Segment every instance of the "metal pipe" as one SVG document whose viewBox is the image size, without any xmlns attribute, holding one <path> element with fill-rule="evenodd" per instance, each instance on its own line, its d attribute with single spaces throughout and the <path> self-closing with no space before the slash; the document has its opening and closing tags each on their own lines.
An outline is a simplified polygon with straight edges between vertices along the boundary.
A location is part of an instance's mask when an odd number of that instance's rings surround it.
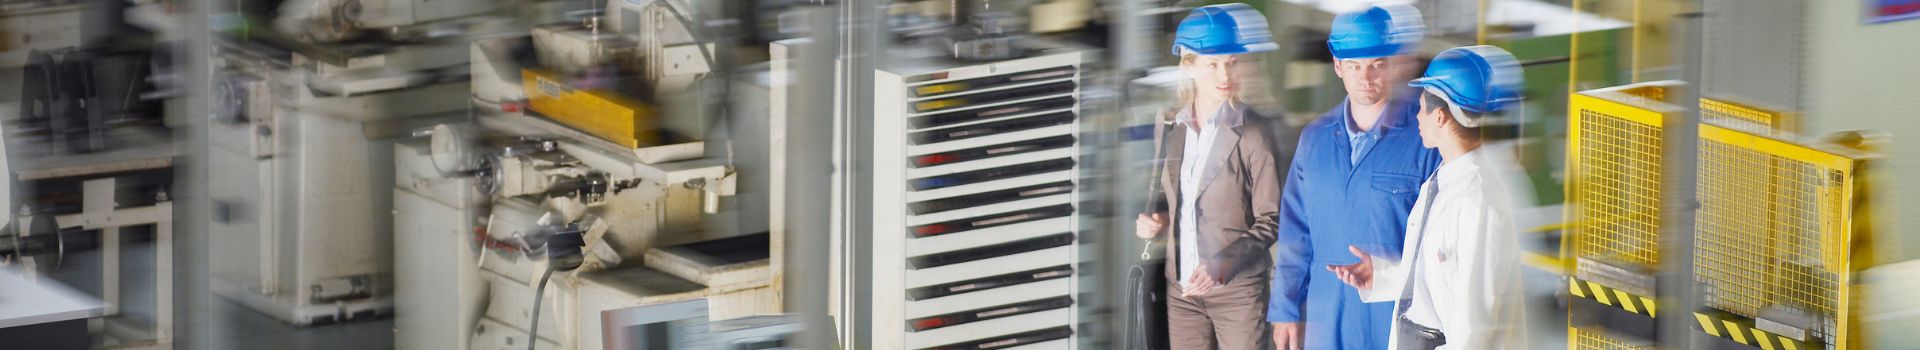
<svg viewBox="0 0 1920 350">
<path fill-rule="evenodd" d="M 182 155 L 174 163 L 173 201 L 166 210 L 172 219 L 156 232 L 156 248 L 163 257 L 155 270 L 157 306 L 155 322 L 160 332 L 156 337 L 175 348 L 190 349 L 213 347 L 213 319 L 208 309 L 212 303 L 209 238 L 207 234 L 211 221 L 212 206 L 208 194 L 210 168 L 207 156 L 210 150 L 207 133 L 212 126 L 206 117 L 213 110 L 211 98 L 214 81 L 213 59 L 215 47 L 214 13 L 231 13 L 222 2 L 209 0 L 188 0 L 181 3 L 178 36 L 184 45 L 174 45 L 176 71 L 184 76 L 186 91 L 200 93 L 185 93 L 167 106 L 168 119 L 182 121 L 174 129 L 174 142 Z"/>
<path fill-rule="evenodd" d="M 1684 112 L 1668 114 L 1670 119 L 1663 122 L 1661 189 L 1661 270 L 1657 277 L 1657 295 L 1664 299 L 1660 302 L 1663 317 L 1656 319 L 1661 347 L 1667 349 L 1685 349 L 1706 348 L 1706 344 L 1692 329 L 1695 321 L 1690 313 L 1700 309 L 1701 301 L 1694 287 L 1695 210 L 1699 207 L 1696 196 L 1700 110 L 1697 107 L 1702 74 L 1702 13 L 1698 12 L 1699 6 L 1692 6 L 1695 10 L 1679 15 L 1676 19 L 1675 61 L 1681 66 L 1681 78 L 1690 84 L 1675 86 L 1672 103 L 1686 108 Z"/>
<path fill-rule="evenodd" d="M 1487 12 L 1489 8 L 1489 0 L 1480 0 L 1477 5 L 1476 18 L 1476 45 L 1487 45 L 1487 40 L 1488 28 L 1487 21 Z"/>
<path fill-rule="evenodd" d="M 1579 92 L 1578 84 L 1578 80 L 1580 49 L 1580 14 L 1582 10 L 1581 4 L 1584 0 L 1572 0 L 1570 4 L 1574 15 L 1570 19 L 1573 30 L 1568 34 L 1570 42 L 1568 69 L 1568 86 L 1567 93 L 1570 94 Z"/>
<path fill-rule="evenodd" d="M 1632 30 L 1630 44 L 1632 54 L 1630 57 L 1630 78 L 1629 83 L 1637 83 L 1641 82 L 1641 74 L 1642 38 L 1645 31 L 1644 25 L 1645 23 L 1642 19 L 1642 6 L 1643 0 L 1632 0 Z"/>
<path fill-rule="evenodd" d="M 872 173 L 872 123 L 874 78 L 879 54 L 886 52 L 885 41 L 881 40 L 883 23 L 878 0 L 847 0 L 839 3 L 841 42 L 839 46 L 839 80 L 842 84 L 836 97 L 839 112 L 834 115 L 834 154 L 835 174 L 831 206 L 840 212 L 833 213 L 833 234 L 841 237 L 838 256 L 840 280 L 839 316 L 842 346 L 851 349 L 872 349 L 871 289 L 872 269 L 871 225 L 872 199 L 871 177 Z"/>
</svg>

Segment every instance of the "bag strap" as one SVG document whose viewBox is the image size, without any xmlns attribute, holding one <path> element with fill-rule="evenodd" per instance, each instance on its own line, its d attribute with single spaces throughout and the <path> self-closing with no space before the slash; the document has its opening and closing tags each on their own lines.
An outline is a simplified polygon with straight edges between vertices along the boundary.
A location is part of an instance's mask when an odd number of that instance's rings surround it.
<svg viewBox="0 0 1920 350">
<path fill-rule="evenodd" d="M 1159 190 L 1161 178 L 1164 174 L 1166 164 L 1165 160 L 1166 134 L 1175 123 L 1166 110 L 1157 114 L 1153 123 L 1154 129 L 1154 158 L 1152 158 L 1153 170 L 1149 175 L 1149 181 L 1147 181 L 1147 193 L 1151 194 Z M 1141 260 L 1152 260 L 1152 252 L 1156 242 L 1152 239 L 1146 239 L 1140 256 Z M 1144 204 L 1142 212 L 1152 212 L 1155 204 L 1151 195 Z"/>
</svg>

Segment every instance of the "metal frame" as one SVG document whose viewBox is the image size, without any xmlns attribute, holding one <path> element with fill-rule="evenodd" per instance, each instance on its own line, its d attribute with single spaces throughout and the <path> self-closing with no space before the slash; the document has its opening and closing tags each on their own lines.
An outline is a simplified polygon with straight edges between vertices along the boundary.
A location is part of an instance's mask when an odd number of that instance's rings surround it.
<svg viewBox="0 0 1920 350">
<path fill-rule="evenodd" d="M 123 346 L 118 348 L 172 349 L 174 338 L 173 319 L 174 315 L 173 290 L 174 281 L 173 230 L 173 203 L 165 198 L 150 206 L 129 208 L 119 208 L 115 200 L 117 179 L 103 178 L 83 181 L 83 209 L 81 213 L 56 216 L 53 220 L 65 226 L 101 231 L 103 298 L 106 304 L 105 317 L 119 314 L 120 294 L 120 227 L 154 225 L 155 266 L 155 294 L 156 298 L 153 333 L 153 343 L 147 346 Z"/>
</svg>

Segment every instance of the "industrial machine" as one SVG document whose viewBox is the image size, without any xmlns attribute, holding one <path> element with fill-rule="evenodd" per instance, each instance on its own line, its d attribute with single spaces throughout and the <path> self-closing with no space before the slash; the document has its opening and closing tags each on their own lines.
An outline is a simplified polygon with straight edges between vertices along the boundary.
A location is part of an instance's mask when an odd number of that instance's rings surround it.
<svg viewBox="0 0 1920 350">
<path fill-rule="evenodd" d="M 698 19 L 714 11 L 705 3 L 673 1 L 609 1 L 600 16 L 533 25 L 527 34 L 475 40 L 470 46 L 470 116 L 417 131 L 420 137 L 394 145 L 393 198 L 397 346 L 404 348 L 506 348 L 601 349 L 622 327 L 602 312 L 700 300 L 702 321 L 779 313 L 781 300 L 771 256 L 781 237 L 767 232 L 764 208 L 737 202 L 742 175 L 735 159 L 766 159 L 762 148 L 709 147 L 748 144 L 736 130 L 718 134 L 716 119 L 762 112 L 714 109 L 716 85 L 733 83 L 710 69 L 724 51 L 701 35 Z"/>
<path fill-rule="evenodd" d="M 97 343 L 106 347 L 170 349 L 173 341 L 173 276 L 167 273 L 174 267 L 174 256 L 168 251 L 173 241 L 173 207 L 167 191 L 169 177 L 159 177 L 153 171 L 70 173 L 57 177 L 44 177 L 43 168 L 17 174 L 39 195 L 23 205 L 0 234 L 0 265 L 20 264 L 41 273 L 41 278 L 53 278 L 93 286 L 106 306 Z M 125 287 L 123 278 L 134 279 L 151 273 L 151 291 Z M 61 170 L 103 169 L 126 164 L 95 163 Z M 75 200 L 45 200 L 46 197 L 70 197 L 77 190 L 79 199 Z M 127 254 L 135 248 L 155 251 L 149 254 Z M 121 261 L 134 256 L 151 256 L 145 261 Z M 90 276 L 98 280 L 75 281 L 80 276 Z"/>
<path fill-rule="evenodd" d="M 105 304 L 97 345 L 117 347 L 169 348 L 173 340 L 172 275 L 159 272 L 172 270 L 172 236 L 171 173 L 175 152 L 170 146 L 170 131 L 161 114 L 153 71 L 166 65 L 139 45 L 112 49 L 73 47 L 45 51 L 19 50 L 32 56 L 23 70 L 21 101 L 0 106 L 0 194 L 5 212 L 0 217 L 0 265 L 18 265 L 36 273 L 32 277 L 85 286 L 83 291 L 97 295 Z M 151 276 L 151 289 L 123 285 L 123 277 L 136 281 Z"/>
<path fill-rule="evenodd" d="M 27 154 L 58 155 L 103 152 L 137 146 L 165 139 L 167 130 L 160 117 L 158 101 L 152 97 L 128 98 L 152 90 L 147 82 L 154 61 L 151 54 L 144 51 L 118 54 L 102 50 L 70 47 L 58 50 L 30 52 L 29 64 L 24 69 L 24 85 L 19 117 L 9 132 L 13 138 L 33 147 L 18 150 Z"/>
<path fill-rule="evenodd" d="M 209 173 L 209 196 L 213 203 L 210 244 L 223 254 L 212 257 L 213 291 L 223 297 L 297 326 L 368 319 L 392 313 L 393 305 L 393 141 L 410 138 L 414 129 L 462 117 L 469 104 L 468 42 L 507 30 L 506 19 L 469 16 L 492 6 L 483 1 L 364 3 L 356 1 L 331 5 L 329 13 L 343 13 L 359 21 L 302 36 L 227 27 L 217 58 L 213 118 L 208 124 L 209 160 L 217 170 Z M 341 41 L 346 30 L 378 25 L 381 36 Z M 301 12 L 285 12 L 283 19 L 301 19 Z"/>
<path fill-rule="evenodd" d="M 1865 244 L 1873 232 L 1864 223 L 1872 204 L 1862 199 L 1869 181 L 1865 175 L 1876 157 L 1871 151 L 1843 144 L 1800 142 L 1774 130 L 1787 115 L 1710 98 L 1701 98 L 1697 180 L 1698 204 L 1694 241 L 1681 243 L 1693 250 L 1694 288 L 1702 295 L 1703 309 L 1671 311 L 1698 320 L 1696 330 L 1728 344 L 1767 349 L 1858 348 L 1854 311 L 1858 306 L 1856 273 L 1869 267 L 1872 255 Z M 1568 289 L 1576 298 L 1570 311 L 1569 346 L 1576 349 L 1640 348 L 1652 345 L 1653 319 L 1661 312 L 1654 275 L 1660 265 L 1663 240 L 1660 197 L 1664 125 L 1686 110 L 1668 95 L 1675 82 L 1654 82 L 1581 92 L 1572 98 L 1570 124 L 1566 255 L 1575 262 Z"/>
<path fill-rule="evenodd" d="M 600 348 L 599 311 L 697 298 L 715 299 L 714 313 L 724 318 L 778 311 L 767 265 L 767 235 L 702 232 L 699 223 L 707 194 L 729 185 L 722 166 L 691 164 L 646 166 L 631 155 L 601 153 L 594 148 L 612 144 L 583 133 L 546 139 L 475 146 L 475 162 L 498 164 L 443 173 L 436 165 L 460 157 L 446 155 L 460 139 L 452 127 L 439 127 L 428 144 L 404 143 L 396 147 L 396 268 L 400 300 L 396 327 L 399 346 L 461 348 L 495 347 L 537 341 L 555 348 Z M 578 230 L 581 237 L 580 266 L 575 272 L 556 274 L 543 294 L 538 279 L 550 263 L 540 232 L 557 229 Z M 545 123 L 547 133 L 565 128 L 557 123 L 520 115 L 489 115 L 504 122 Z M 537 302 L 553 305 L 543 311 L 529 311 Z M 537 340 L 525 337 L 539 323 Z"/>
<path fill-rule="evenodd" d="M 165 28 L 148 27 L 137 15 L 152 8 L 142 3 L 57 0 L 0 2 L 0 70 L 6 70 L 6 99 L 9 118 L 5 118 L 7 139 L 17 145 L 12 152 L 26 158 L 15 161 L 58 161 L 57 157 L 120 152 L 125 153 L 169 142 L 173 130 L 163 114 L 164 99 L 178 96 L 173 58 Z"/>
<path fill-rule="evenodd" d="M 146 127 L 165 129 L 155 125 L 127 128 L 95 123 L 102 128 L 81 131 L 80 135 L 146 135 L 113 140 L 107 148 L 74 147 L 73 139 L 38 137 L 27 131 L 35 120 L 20 117 L 10 108 L 0 112 L 0 120 L 6 121 L 6 130 L 0 137 L 0 191 L 6 211 L 0 217 L 0 265 L 18 265 L 35 272 L 33 276 L 83 286 L 82 291 L 95 294 L 105 303 L 95 344 L 111 347 L 167 349 L 173 344 L 173 274 L 174 257 L 170 248 L 173 236 L 172 167 L 176 153 L 162 138 L 155 139 Z M 140 280 L 151 280 L 150 289 L 127 285 Z M 107 107 L 94 105 L 96 111 Z"/>
<path fill-rule="evenodd" d="M 341 42 L 372 35 L 395 36 L 408 36 L 427 35 L 437 25 L 486 14 L 497 9 L 494 1 L 357 0 L 297 0 L 280 3 L 278 11 L 282 15 L 274 20 L 274 29 L 302 40 L 323 43 Z M 390 31 L 380 32 L 382 28 Z"/>
<path fill-rule="evenodd" d="M 172 63 L 156 33 L 128 28 L 120 16 L 86 17 L 127 5 L 52 1 L 0 3 L 0 67 L 17 73 L 8 90 L 18 92 L 19 100 L 0 103 L 0 164 L 0 188 L 0 204 L 0 264 L 18 267 L 30 281 L 70 285 L 103 301 L 105 308 L 93 322 L 93 345 L 117 348 L 171 348 L 173 341 L 173 214 L 172 209 L 173 163 L 178 154 L 172 143 L 173 126 L 165 116 L 165 99 L 175 95 L 167 82 Z"/>
</svg>

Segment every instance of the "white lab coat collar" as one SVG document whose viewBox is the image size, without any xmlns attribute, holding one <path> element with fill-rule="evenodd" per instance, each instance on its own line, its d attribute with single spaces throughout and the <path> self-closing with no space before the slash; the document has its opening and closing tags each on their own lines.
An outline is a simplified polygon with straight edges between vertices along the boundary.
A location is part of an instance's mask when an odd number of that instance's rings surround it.
<svg viewBox="0 0 1920 350">
<path fill-rule="evenodd" d="M 1444 161 L 1434 173 L 1433 180 L 1439 191 L 1447 193 L 1449 188 L 1457 190 L 1464 184 L 1472 180 L 1474 176 L 1479 176 L 1486 152 L 1484 146 L 1470 151 L 1455 159 Z"/>
</svg>

